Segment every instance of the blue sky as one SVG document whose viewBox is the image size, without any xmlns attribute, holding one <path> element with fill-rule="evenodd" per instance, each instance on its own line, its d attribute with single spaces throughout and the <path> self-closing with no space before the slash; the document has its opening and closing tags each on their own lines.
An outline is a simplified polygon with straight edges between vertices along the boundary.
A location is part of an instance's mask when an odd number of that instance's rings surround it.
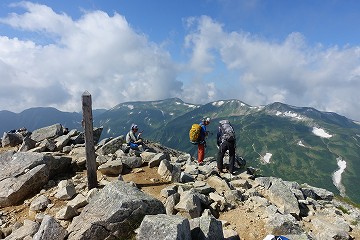
<svg viewBox="0 0 360 240">
<path fill-rule="evenodd" d="M 64 111 L 81 111 L 81 94 L 86 90 L 92 94 L 94 108 L 110 108 L 119 103 L 130 101 L 159 100 L 171 97 L 178 97 L 189 103 L 206 103 L 217 100 L 238 99 L 254 106 L 263 105 L 278 101 L 296 106 L 314 107 L 322 111 L 335 112 L 355 120 L 360 120 L 360 98 L 358 93 L 360 84 L 360 32 L 357 28 L 360 23 L 360 2 L 355 0 L 342 1 L 332 0 L 325 1 L 315 0 L 240 0 L 236 1 L 224 0 L 159 0 L 155 1 L 137 0 L 75 0 L 23 2 L 2 0 L 0 6 L 0 110 L 19 112 L 30 107 L 51 106 Z"/>
</svg>

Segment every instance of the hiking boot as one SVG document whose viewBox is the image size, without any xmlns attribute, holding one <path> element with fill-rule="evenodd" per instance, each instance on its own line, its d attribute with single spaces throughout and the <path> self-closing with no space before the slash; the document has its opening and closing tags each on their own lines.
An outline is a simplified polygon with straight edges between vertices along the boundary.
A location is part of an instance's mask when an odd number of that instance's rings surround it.
<svg viewBox="0 0 360 240">
<path fill-rule="evenodd" d="M 205 164 L 202 162 L 198 162 L 199 167 L 200 166 L 203 166 Z"/>
</svg>

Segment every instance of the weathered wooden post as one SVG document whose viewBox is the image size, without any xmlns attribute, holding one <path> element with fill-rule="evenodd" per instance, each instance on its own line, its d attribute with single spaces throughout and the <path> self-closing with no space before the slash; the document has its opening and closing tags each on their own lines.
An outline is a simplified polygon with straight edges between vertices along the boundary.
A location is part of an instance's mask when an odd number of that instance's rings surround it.
<svg viewBox="0 0 360 240">
<path fill-rule="evenodd" d="M 91 94 L 87 91 L 85 91 L 82 96 L 82 103 L 83 117 L 82 124 L 84 129 L 85 137 L 86 162 L 87 172 L 88 186 L 88 190 L 92 189 L 97 187 L 97 180 L 96 165 L 95 150 L 93 136 L 93 124 L 92 109 L 92 105 Z"/>
</svg>

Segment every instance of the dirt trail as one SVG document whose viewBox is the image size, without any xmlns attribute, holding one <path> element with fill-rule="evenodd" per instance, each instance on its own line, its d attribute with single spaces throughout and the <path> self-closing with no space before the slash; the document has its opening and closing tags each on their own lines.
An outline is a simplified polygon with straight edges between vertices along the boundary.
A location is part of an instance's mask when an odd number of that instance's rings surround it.
<svg viewBox="0 0 360 240">
<path fill-rule="evenodd" d="M 240 204 L 236 209 L 233 209 L 227 212 L 221 213 L 219 219 L 228 222 L 233 229 L 237 232 L 242 240 L 252 240 L 257 239 L 261 240 L 267 235 L 266 231 L 264 227 L 264 222 L 260 219 L 258 214 L 250 209 L 244 204 Z M 164 200 L 160 195 L 160 191 L 167 186 L 172 184 L 169 182 L 165 182 L 160 179 L 160 176 L 157 172 L 157 168 L 150 168 L 145 166 L 141 168 L 144 170 L 138 173 L 131 173 L 123 175 L 124 180 L 128 182 L 132 181 L 145 192 L 154 197 L 162 201 Z"/>
</svg>

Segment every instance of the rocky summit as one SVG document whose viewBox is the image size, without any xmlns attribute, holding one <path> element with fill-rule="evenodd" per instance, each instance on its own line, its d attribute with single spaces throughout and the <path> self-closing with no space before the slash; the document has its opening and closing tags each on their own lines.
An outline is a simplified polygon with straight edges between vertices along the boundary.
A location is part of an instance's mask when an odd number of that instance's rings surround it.
<svg viewBox="0 0 360 240">
<path fill-rule="evenodd" d="M 23 131 L 2 134 L 0 156 L 1 171 L 0 176 L 0 239 L 87 239 L 155 239 L 212 239 L 216 240 L 223 239 L 275 239 L 280 236 L 293 240 L 312 239 L 360 239 L 360 209 L 342 201 L 331 192 L 305 184 L 285 181 L 280 178 L 259 175 L 257 169 L 250 166 L 238 165 L 234 174 L 216 172 L 216 158 L 206 157 L 203 165 L 198 165 L 190 154 L 172 149 L 150 141 L 145 141 L 148 149 L 144 151 L 129 150 L 123 136 L 106 138 L 100 141 L 102 127 L 93 130 L 97 172 L 97 187 L 89 190 L 86 165 L 87 158 L 84 134 L 76 130 L 65 131 L 60 123 L 31 132 Z M 142 178 L 146 172 L 154 174 L 148 179 Z"/>
</svg>

